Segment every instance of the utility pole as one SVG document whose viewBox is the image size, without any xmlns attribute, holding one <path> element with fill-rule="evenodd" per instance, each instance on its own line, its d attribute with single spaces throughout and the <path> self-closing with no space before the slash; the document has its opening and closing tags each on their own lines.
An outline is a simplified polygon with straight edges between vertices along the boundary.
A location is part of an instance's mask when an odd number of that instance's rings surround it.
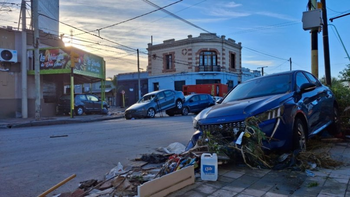
<svg viewBox="0 0 350 197">
<path fill-rule="evenodd" d="M 258 69 L 262 68 L 261 69 L 262 76 L 264 76 L 264 68 L 268 67 L 267 66 L 263 66 L 263 67 L 258 67 Z"/>
<path fill-rule="evenodd" d="M 293 59 L 289 58 L 290 66 L 290 71 L 292 71 L 292 60 Z"/>
<path fill-rule="evenodd" d="M 312 29 L 311 32 L 311 71 L 313 75 L 317 78 L 318 78 L 318 41 L 318 29 Z M 309 10 L 315 10 L 317 7 L 317 0 L 309 0 L 308 6 L 309 4 Z"/>
<path fill-rule="evenodd" d="M 324 52 L 325 76 L 327 85 L 331 86 L 331 78 L 330 61 L 329 42 L 328 35 L 328 28 L 327 15 L 326 6 L 326 2 L 325 0 L 321 0 L 322 5 L 322 9 L 323 27 L 323 36 Z"/>
<path fill-rule="evenodd" d="M 32 16 L 33 16 L 34 35 L 34 56 L 35 76 L 35 120 L 40 120 L 41 116 L 41 112 L 40 87 L 40 74 L 39 55 L 39 32 L 38 13 L 38 0 L 32 0 L 33 12 Z"/>
<path fill-rule="evenodd" d="M 22 90 L 22 101 L 21 99 L 22 105 L 22 118 L 28 118 L 28 107 L 27 88 L 27 43 L 26 24 L 26 5 L 25 0 L 22 0 L 21 8 L 22 22 L 22 28 L 21 37 L 22 47 L 21 70 Z"/>
<path fill-rule="evenodd" d="M 138 77 L 138 99 L 142 98 L 141 97 L 141 93 L 140 80 L 140 73 L 139 58 L 139 49 L 137 49 L 137 63 Z"/>
</svg>

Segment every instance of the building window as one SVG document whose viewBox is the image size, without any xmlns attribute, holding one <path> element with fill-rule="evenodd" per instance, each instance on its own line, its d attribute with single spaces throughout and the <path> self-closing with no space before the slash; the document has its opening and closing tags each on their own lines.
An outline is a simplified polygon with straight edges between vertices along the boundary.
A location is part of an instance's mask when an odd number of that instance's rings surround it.
<svg viewBox="0 0 350 197">
<path fill-rule="evenodd" d="M 231 53 L 230 56 L 230 68 L 233 69 L 237 69 L 236 66 L 236 54 L 235 53 Z"/>
<path fill-rule="evenodd" d="M 216 52 L 212 51 L 202 51 L 201 53 L 200 51 L 200 55 L 199 64 L 202 66 L 212 66 L 217 65 L 217 56 Z"/>
<path fill-rule="evenodd" d="M 172 67 L 173 62 L 173 58 L 171 53 L 170 55 L 166 55 L 165 58 L 166 64 L 165 65 L 165 69 L 172 69 L 173 65 Z"/>
<path fill-rule="evenodd" d="M 173 88 L 177 91 L 183 91 L 183 85 L 185 85 L 185 81 L 175 81 L 174 85 L 175 87 Z"/>
<path fill-rule="evenodd" d="M 155 83 L 153 83 L 153 90 L 155 91 L 159 90 L 159 83 L 157 82 Z"/>
<path fill-rule="evenodd" d="M 234 80 L 228 80 L 227 82 L 228 90 L 231 91 L 229 90 L 233 89 L 234 86 L 232 85 L 234 84 L 233 81 Z"/>
</svg>

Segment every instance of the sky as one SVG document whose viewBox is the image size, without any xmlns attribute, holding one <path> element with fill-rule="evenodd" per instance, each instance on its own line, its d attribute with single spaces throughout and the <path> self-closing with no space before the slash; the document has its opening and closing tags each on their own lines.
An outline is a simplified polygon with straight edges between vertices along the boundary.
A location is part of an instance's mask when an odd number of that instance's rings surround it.
<svg viewBox="0 0 350 197">
<path fill-rule="evenodd" d="M 63 34 L 67 43 L 91 53 L 103 57 L 106 62 L 106 77 L 112 77 L 120 73 L 137 72 L 137 54 L 135 50 L 139 49 L 140 67 L 145 72 L 147 65 L 147 43 L 160 44 L 165 40 L 172 39 L 178 40 L 186 39 L 189 34 L 196 38 L 201 33 L 215 33 L 219 38 L 223 35 L 236 41 L 242 43 L 242 67 L 248 68 L 252 70 L 260 70 L 263 66 L 265 75 L 285 71 L 298 69 L 311 71 L 311 32 L 303 30 L 302 13 L 308 10 L 307 6 L 308 0 L 192 0 L 147 0 L 161 7 L 165 6 L 168 12 L 162 11 L 145 0 L 60 0 L 60 24 L 58 34 Z M 350 63 L 346 51 L 350 52 L 350 23 L 350 15 L 328 21 L 329 42 L 330 50 L 331 76 L 336 78 Z M 0 0 L 0 26 L 18 26 L 20 0 Z M 327 15 L 328 19 L 350 13 L 350 0 L 326 0 Z M 322 32 L 318 32 L 318 47 L 319 79 L 325 75 L 323 37 Z M 98 33 L 97 29 L 101 29 Z"/>
</svg>

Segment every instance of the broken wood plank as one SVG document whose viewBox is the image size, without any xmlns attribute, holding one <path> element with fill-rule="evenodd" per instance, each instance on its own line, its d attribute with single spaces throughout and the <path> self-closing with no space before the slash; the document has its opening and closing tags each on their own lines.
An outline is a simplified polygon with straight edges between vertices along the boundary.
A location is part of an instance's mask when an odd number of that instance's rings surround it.
<svg viewBox="0 0 350 197">
<path fill-rule="evenodd" d="M 138 196 L 141 197 L 160 197 L 165 196 L 171 193 L 189 185 L 195 183 L 194 167 L 193 165 L 182 169 L 163 176 L 161 177 L 145 183 L 139 186 L 138 187 Z"/>
</svg>

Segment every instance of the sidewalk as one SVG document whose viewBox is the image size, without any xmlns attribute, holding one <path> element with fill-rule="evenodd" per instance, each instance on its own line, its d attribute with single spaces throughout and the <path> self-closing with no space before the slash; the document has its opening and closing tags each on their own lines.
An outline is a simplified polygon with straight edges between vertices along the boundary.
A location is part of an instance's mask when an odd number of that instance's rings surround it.
<svg viewBox="0 0 350 197">
<path fill-rule="evenodd" d="M 350 144 L 348 140 L 341 142 L 336 142 L 334 146 L 329 149 L 328 153 L 335 159 L 344 163 L 341 167 L 337 167 L 332 169 L 316 168 L 308 173 L 300 171 L 293 171 L 288 169 L 280 170 L 258 169 L 252 169 L 244 165 L 219 165 L 219 176 L 217 181 L 202 181 L 199 175 L 197 177 L 195 183 L 173 193 L 167 196 L 170 197 L 223 197 L 229 196 L 252 197 L 267 197 L 306 196 L 325 197 L 334 196 L 350 196 L 350 168 L 349 164 L 350 158 Z"/>
<path fill-rule="evenodd" d="M 52 117 L 43 117 L 42 116 L 40 120 L 36 120 L 33 118 L 14 118 L 0 119 L 0 129 L 6 129 L 22 127 L 34 126 L 55 125 L 59 124 L 80 123 L 98 121 L 113 119 L 123 118 L 124 116 L 124 112 L 125 108 L 115 107 L 111 106 L 113 107 L 109 108 L 108 114 L 95 114 L 78 116 L 74 116 L 74 118 L 72 118 L 68 115 L 65 116 L 61 115 L 56 116 Z"/>
</svg>

